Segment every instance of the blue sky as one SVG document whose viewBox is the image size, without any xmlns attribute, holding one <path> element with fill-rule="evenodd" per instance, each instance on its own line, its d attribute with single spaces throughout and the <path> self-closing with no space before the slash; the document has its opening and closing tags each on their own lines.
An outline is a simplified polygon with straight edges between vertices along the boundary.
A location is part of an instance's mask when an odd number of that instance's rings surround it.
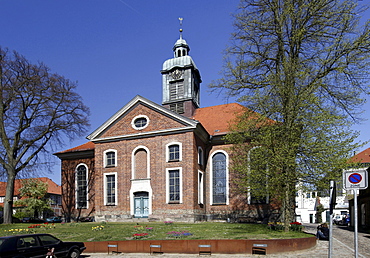
<svg viewBox="0 0 370 258">
<path fill-rule="evenodd" d="M 201 107 L 228 103 L 222 94 L 211 93 L 207 87 L 212 80 L 219 78 L 222 65 L 222 52 L 228 43 L 232 29 L 232 13 L 236 10 L 239 0 L 189 0 L 185 1 L 163 0 L 53 0 L 0 0 L 1 46 L 18 52 L 33 62 L 42 61 L 55 72 L 73 81 L 78 81 L 77 91 L 91 110 L 89 133 L 93 131 L 130 100 L 138 94 L 157 103 L 162 102 L 161 79 L 160 71 L 165 60 L 173 57 L 172 47 L 179 37 L 179 17 L 183 17 L 183 35 L 190 47 L 190 53 L 200 71 L 203 82 L 201 88 Z M 363 141 L 370 138 L 366 128 L 370 126 L 370 122 L 354 127 L 362 132 L 359 139 Z M 55 165 L 52 170 L 53 174 L 49 176 L 56 182 L 60 184 L 60 165 Z M 87 139 L 83 138 L 72 142 L 66 142 L 64 150 L 84 143 Z M 363 117 L 369 117 L 370 105 L 364 107 L 368 110 Z"/>
</svg>

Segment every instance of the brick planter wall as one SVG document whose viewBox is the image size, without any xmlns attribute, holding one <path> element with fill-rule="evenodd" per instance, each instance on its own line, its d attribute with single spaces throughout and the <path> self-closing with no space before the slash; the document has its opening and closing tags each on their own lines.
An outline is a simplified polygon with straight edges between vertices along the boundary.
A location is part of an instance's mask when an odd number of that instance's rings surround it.
<svg viewBox="0 0 370 258">
<path fill-rule="evenodd" d="M 255 240 L 250 239 L 240 240 L 137 240 L 117 241 L 85 242 L 86 249 L 85 253 L 110 253 L 114 252 L 129 253 L 181 253 L 198 254 L 201 252 L 231 254 L 251 254 L 255 251 L 264 252 L 268 254 L 295 251 L 307 249 L 314 247 L 316 244 L 316 237 L 314 236 L 305 238 L 285 239 L 277 239 Z"/>
</svg>

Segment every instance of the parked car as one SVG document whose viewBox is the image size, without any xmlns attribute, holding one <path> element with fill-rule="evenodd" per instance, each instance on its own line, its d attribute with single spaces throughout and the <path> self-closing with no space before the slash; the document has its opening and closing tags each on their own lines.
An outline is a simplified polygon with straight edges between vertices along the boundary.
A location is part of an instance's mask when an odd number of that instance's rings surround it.
<svg viewBox="0 0 370 258">
<path fill-rule="evenodd" d="M 22 222 L 25 223 L 44 223 L 45 221 L 43 219 L 37 218 L 26 217 L 22 219 Z"/>
<path fill-rule="evenodd" d="M 13 216 L 12 217 L 12 223 L 18 223 L 23 222 L 21 220 Z M 0 224 L 4 223 L 3 222 L 3 217 L 0 217 Z"/>
<path fill-rule="evenodd" d="M 341 225 L 343 217 L 344 216 L 338 215 L 336 215 L 333 219 L 333 223 L 337 225 Z"/>
<path fill-rule="evenodd" d="M 53 223 L 61 223 L 62 221 L 62 219 L 58 217 L 50 217 L 52 218 L 48 218 L 47 217 L 46 222 Z"/>
<path fill-rule="evenodd" d="M 53 250 L 56 257 L 61 258 L 59 257 L 74 258 L 79 257 L 82 252 L 86 249 L 83 242 L 64 242 L 53 236 L 49 234 L 29 234 L 27 235 L 16 235 L 6 236 L 0 237 L 0 258 L 15 258 L 38 257 L 45 257 L 49 250 Z"/>
</svg>

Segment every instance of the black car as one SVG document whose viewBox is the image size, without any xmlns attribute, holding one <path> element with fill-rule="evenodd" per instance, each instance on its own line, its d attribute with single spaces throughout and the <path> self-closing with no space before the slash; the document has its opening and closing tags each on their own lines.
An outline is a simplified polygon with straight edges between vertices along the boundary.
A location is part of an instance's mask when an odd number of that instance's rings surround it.
<svg viewBox="0 0 370 258">
<path fill-rule="evenodd" d="M 42 223 L 46 222 L 44 220 L 39 218 L 34 218 L 26 217 L 22 219 L 22 222 L 25 223 Z"/>
<path fill-rule="evenodd" d="M 47 253 L 51 250 L 54 250 L 54 255 L 59 258 L 62 257 L 74 258 L 79 257 L 82 252 L 86 249 L 83 242 L 64 242 L 49 234 L 28 234 L 26 235 L 15 235 L 0 237 L 0 258 L 16 258 L 37 257 L 41 257 L 45 258 Z"/>
</svg>

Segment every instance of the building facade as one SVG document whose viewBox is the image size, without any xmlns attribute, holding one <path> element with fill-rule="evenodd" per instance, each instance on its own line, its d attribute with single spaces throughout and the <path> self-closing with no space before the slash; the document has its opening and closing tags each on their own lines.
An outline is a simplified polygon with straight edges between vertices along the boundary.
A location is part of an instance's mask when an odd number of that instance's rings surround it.
<svg viewBox="0 0 370 258">
<path fill-rule="evenodd" d="M 190 48 L 181 35 L 173 47 L 174 57 L 165 61 L 162 70 L 162 106 L 141 96 L 136 96 L 87 137 L 89 142 L 71 149 L 55 153 L 62 161 L 62 171 L 63 213 L 71 218 L 93 216 L 96 221 L 126 221 L 135 218 L 147 218 L 153 220 L 193 221 L 214 219 L 235 220 L 248 217 L 261 220 L 269 218 L 268 204 L 251 204 L 247 194 L 238 193 L 233 185 L 233 173 L 229 170 L 231 157 L 230 146 L 224 142 L 223 138 L 229 131 L 230 124 L 234 124 L 239 115 L 246 111 L 245 107 L 236 103 L 200 108 L 200 88 L 201 78 L 200 73 L 189 53 Z"/>
<path fill-rule="evenodd" d="M 61 188 L 60 186 L 50 179 L 46 177 L 42 177 L 33 179 L 47 184 L 47 193 L 45 196 L 45 198 L 50 200 L 50 204 L 51 212 L 45 212 L 39 216 L 43 217 L 56 216 L 61 216 L 62 214 Z M 16 179 L 15 181 L 13 197 L 13 201 L 24 199 L 26 197 L 22 197 L 19 190 L 23 187 L 25 181 L 30 179 Z M 4 206 L 4 203 L 6 191 L 6 187 L 7 183 L 5 182 L 0 182 L 0 206 Z M 18 209 L 22 207 L 14 206 L 13 209 L 13 214 Z"/>
</svg>

